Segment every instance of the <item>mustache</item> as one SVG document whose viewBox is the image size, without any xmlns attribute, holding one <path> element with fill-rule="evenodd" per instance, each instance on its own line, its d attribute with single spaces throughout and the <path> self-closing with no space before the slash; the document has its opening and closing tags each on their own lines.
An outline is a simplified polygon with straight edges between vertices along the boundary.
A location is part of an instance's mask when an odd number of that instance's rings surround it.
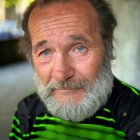
<svg viewBox="0 0 140 140">
<path fill-rule="evenodd" d="M 79 88 L 87 89 L 87 88 L 89 85 L 89 83 L 85 81 L 62 81 L 64 82 L 58 81 L 53 81 L 49 83 L 46 87 L 47 88 L 50 90 L 63 89 L 81 89 Z"/>
<path fill-rule="evenodd" d="M 91 90 L 91 83 L 90 83 L 86 81 L 62 81 L 64 82 L 58 81 L 52 81 L 50 82 L 46 85 L 40 83 L 39 86 L 40 84 L 40 88 L 38 88 L 39 92 L 39 93 L 43 93 L 41 95 L 43 99 L 44 100 L 48 98 L 48 97 L 52 97 L 53 93 L 53 91 L 58 90 L 56 89 L 61 90 L 66 90 L 79 89 L 83 89 L 87 92 L 90 92 Z"/>
</svg>

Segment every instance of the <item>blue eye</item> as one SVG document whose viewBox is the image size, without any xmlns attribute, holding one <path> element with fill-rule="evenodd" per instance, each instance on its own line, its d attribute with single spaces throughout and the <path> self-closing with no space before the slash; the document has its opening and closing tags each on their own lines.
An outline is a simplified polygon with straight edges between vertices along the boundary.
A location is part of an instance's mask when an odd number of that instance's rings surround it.
<svg viewBox="0 0 140 140">
<path fill-rule="evenodd" d="M 75 51 L 79 53 L 81 53 L 85 52 L 86 48 L 85 46 L 80 46 L 76 47 Z"/>
<path fill-rule="evenodd" d="M 41 55 L 49 55 L 50 53 L 50 51 L 48 50 L 43 50 L 45 51 L 41 52 Z"/>
</svg>

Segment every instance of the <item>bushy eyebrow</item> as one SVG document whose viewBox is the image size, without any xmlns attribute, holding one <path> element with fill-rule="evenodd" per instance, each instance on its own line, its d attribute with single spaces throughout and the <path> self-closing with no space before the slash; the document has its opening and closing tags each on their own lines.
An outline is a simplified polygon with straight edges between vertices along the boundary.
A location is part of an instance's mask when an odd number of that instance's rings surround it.
<svg viewBox="0 0 140 140">
<path fill-rule="evenodd" d="M 88 39 L 85 37 L 81 35 L 71 35 L 67 38 L 69 38 L 75 41 L 79 41 L 88 42 Z"/>
<path fill-rule="evenodd" d="M 47 40 L 43 40 L 38 42 L 37 43 L 37 44 L 33 46 L 33 51 L 36 52 L 41 48 L 47 44 Z"/>
<path fill-rule="evenodd" d="M 37 42 L 37 44 L 33 46 L 33 50 L 35 53 L 41 48 L 45 48 L 45 47 L 48 43 L 48 41 L 47 40 L 44 40 Z M 69 35 L 68 38 L 69 39 L 73 41 L 77 41 L 88 42 L 88 39 L 85 37 L 81 35 Z"/>
</svg>

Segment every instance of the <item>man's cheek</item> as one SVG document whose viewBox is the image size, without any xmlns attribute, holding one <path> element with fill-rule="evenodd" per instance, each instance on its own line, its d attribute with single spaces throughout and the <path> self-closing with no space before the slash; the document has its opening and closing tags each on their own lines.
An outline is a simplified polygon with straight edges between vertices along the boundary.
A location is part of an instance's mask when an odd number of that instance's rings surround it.
<svg viewBox="0 0 140 140">
<path fill-rule="evenodd" d="M 80 71 L 81 75 L 83 75 L 85 79 L 89 81 L 89 82 L 94 80 L 92 79 L 95 78 L 100 68 L 100 63 L 99 65 L 92 60 L 94 59 L 90 60 L 89 60 L 81 65 L 80 64 L 78 70 Z"/>
<path fill-rule="evenodd" d="M 38 64 L 40 65 L 36 65 L 35 69 L 40 79 L 43 83 L 43 84 L 47 85 L 45 84 L 48 84 L 51 79 L 51 69 L 50 69 L 46 66 L 43 64 Z"/>
</svg>

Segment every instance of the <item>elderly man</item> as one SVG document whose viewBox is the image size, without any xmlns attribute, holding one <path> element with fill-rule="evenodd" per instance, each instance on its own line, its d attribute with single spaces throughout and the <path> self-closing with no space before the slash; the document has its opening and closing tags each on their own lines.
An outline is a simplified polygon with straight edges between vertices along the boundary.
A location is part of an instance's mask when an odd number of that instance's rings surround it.
<svg viewBox="0 0 140 140">
<path fill-rule="evenodd" d="M 24 40 L 24 44 L 22 41 L 22 49 L 33 66 L 35 74 L 35 81 L 37 86 L 38 92 L 33 94 L 21 101 L 15 114 L 12 130 L 9 136 L 10 140 L 93 140 L 140 140 L 140 91 L 123 82 L 116 79 L 111 72 L 111 65 L 110 63 L 113 58 L 112 52 L 113 48 L 112 42 L 113 38 L 113 31 L 117 23 L 111 10 L 107 3 L 102 0 L 35 0 L 28 8 L 24 16 L 22 27 L 25 33 Z"/>
</svg>

